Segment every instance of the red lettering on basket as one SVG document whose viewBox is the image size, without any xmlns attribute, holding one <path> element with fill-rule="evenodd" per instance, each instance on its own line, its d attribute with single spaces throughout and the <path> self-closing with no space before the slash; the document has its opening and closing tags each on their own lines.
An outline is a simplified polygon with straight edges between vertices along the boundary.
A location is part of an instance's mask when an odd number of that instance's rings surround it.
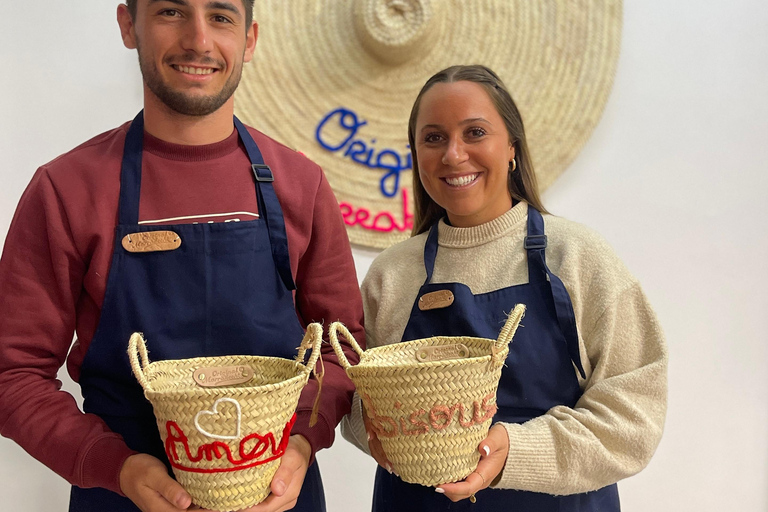
<svg viewBox="0 0 768 512">
<path fill-rule="evenodd" d="M 221 441 L 217 441 L 199 446 L 196 455 L 192 455 L 187 436 L 178 424 L 173 421 L 166 421 L 167 437 L 165 443 L 166 454 L 172 466 L 177 469 L 185 471 L 201 473 L 217 473 L 237 471 L 261 465 L 280 458 L 284 454 L 288 444 L 291 430 L 296 420 L 295 412 L 289 421 L 285 426 L 280 443 L 276 446 L 275 437 L 271 432 L 264 436 L 256 433 L 244 437 L 239 443 L 238 458 L 233 455 L 228 445 Z M 179 445 L 183 448 L 185 454 L 190 463 L 195 463 L 205 460 L 221 459 L 225 456 L 231 467 L 213 468 L 200 468 L 182 464 L 177 449 Z M 272 455 L 266 458 L 257 460 L 265 454 L 270 448 Z"/>
<path fill-rule="evenodd" d="M 418 435 L 428 433 L 430 428 L 436 431 L 440 431 L 451 425 L 456 415 L 460 425 L 465 428 L 480 424 L 493 417 L 497 410 L 497 406 L 495 402 L 495 393 L 490 393 L 481 400 L 473 401 L 471 413 L 463 403 L 457 403 L 451 406 L 437 404 L 429 410 L 419 409 L 398 418 L 378 414 L 369 395 L 364 393 L 360 393 L 365 406 L 366 413 L 371 421 L 372 427 L 377 436 L 387 438 L 399 435 Z M 393 404 L 398 411 L 403 405 L 398 401 Z"/>
</svg>

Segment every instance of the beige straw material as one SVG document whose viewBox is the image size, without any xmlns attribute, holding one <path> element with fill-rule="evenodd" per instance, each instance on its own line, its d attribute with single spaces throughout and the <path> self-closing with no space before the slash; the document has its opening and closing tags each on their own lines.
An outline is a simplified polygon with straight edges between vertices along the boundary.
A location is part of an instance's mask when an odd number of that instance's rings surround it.
<svg viewBox="0 0 768 512">
<path fill-rule="evenodd" d="M 159 431 L 176 478 L 192 497 L 195 504 L 207 509 L 222 511 L 240 510 L 261 502 L 269 495 L 271 482 L 287 443 L 299 397 L 319 356 L 322 339 L 322 325 L 309 324 L 295 360 L 262 356 L 224 356 L 150 362 L 144 338 L 139 332 L 130 337 L 128 352 L 133 372 L 142 386 L 147 399 L 152 403 Z M 204 387 L 199 383 L 218 379 L 224 376 L 244 382 L 226 383 L 220 387 Z M 312 351 L 305 365 L 302 361 L 308 349 Z"/>
<path fill-rule="evenodd" d="M 330 326 L 330 342 L 362 399 L 368 417 L 396 474 L 404 481 L 429 486 L 463 480 L 476 468 L 480 458 L 478 448 L 481 441 L 487 436 L 496 407 L 496 391 L 510 343 L 525 311 L 525 306 L 519 303 L 510 314 L 497 340 L 467 337 L 434 337 L 377 347 L 363 351 L 345 327 L 337 322 Z M 360 356 L 360 363 L 352 367 L 345 357 L 338 339 L 339 332 L 347 339 Z"/>
<path fill-rule="evenodd" d="M 599 121 L 611 89 L 619 55 L 622 19 L 622 0 L 354 0 L 259 0 L 254 7 L 254 17 L 260 27 L 253 62 L 245 66 L 236 98 L 236 112 L 241 119 L 292 148 L 302 152 L 322 166 L 341 204 L 351 242 L 381 249 L 408 237 L 410 230 L 402 196 L 404 188 L 408 197 L 408 215 L 413 215 L 407 125 L 412 104 L 425 81 L 437 71 L 456 64 L 484 64 L 497 72 L 510 90 L 524 118 L 532 158 L 542 191 L 548 187 L 576 157 Z M 322 123 L 327 116 L 341 107 L 349 113 L 337 112 Z M 393 197 L 385 196 L 380 189 L 382 177 L 386 192 Z"/>
</svg>

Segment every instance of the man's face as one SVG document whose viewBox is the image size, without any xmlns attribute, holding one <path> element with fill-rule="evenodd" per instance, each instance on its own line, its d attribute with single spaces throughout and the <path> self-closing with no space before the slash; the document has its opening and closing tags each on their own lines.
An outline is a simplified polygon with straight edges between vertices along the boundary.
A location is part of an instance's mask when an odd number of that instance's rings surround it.
<svg viewBox="0 0 768 512">
<path fill-rule="evenodd" d="M 245 10 L 241 0 L 139 0 L 135 18 L 131 19 L 126 9 L 118 10 L 118 18 L 126 46 L 138 49 L 139 62 L 147 94 L 152 94 L 173 111 L 189 116 L 204 116 L 215 112 L 231 98 L 240 80 L 243 63 L 251 60 L 256 40 L 256 24 L 246 29 Z"/>
</svg>

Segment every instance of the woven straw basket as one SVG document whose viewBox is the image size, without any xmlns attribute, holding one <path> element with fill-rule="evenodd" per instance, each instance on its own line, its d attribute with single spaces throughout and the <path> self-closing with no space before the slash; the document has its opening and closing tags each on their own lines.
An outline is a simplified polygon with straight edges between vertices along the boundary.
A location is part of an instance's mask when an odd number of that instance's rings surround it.
<svg viewBox="0 0 768 512">
<path fill-rule="evenodd" d="M 330 326 L 330 341 L 342 365 L 355 385 L 365 407 L 365 412 L 396 474 L 404 481 L 429 486 L 462 480 L 475 470 L 480 458 L 478 446 L 487 435 L 496 408 L 496 393 L 503 365 L 509 351 L 508 346 L 524 314 L 525 306 L 519 303 L 510 314 L 497 340 L 469 337 L 433 337 L 377 347 L 363 351 L 345 327 L 337 321 Z M 360 356 L 359 364 L 352 367 L 342 351 L 338 338 L 340 332 Z"/>
<path fill-rule="evenodd" d="M 176 478 L 192 497 L 195 504 L 205 508 L 224 512 L 245 508 L 262 502 L 270 492 L 270 485 L 286 447 L 300 395 L 319 356 L 322 339 L 322 327 L 315 323 L 309 325 L 295 360 L 261 356 L 224 356 L 150 362 L 142 333 L 134 333 L 130 339 L 128 352 L 133 371 L 153 407 L 159 431 Z M 302 364 L 306 351 L 312 349 L 307 364 Z"/>
</svg>

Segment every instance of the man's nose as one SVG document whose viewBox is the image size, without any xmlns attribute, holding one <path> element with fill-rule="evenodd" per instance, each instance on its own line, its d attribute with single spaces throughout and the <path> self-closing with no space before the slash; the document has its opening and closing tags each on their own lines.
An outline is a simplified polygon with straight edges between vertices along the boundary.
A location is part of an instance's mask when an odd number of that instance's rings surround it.
<svg viewBox="0 0 768 512">
<path fill-rule="evenodd" d="M 212 50 L 212 44 L 210 28 L 206 18 L 202 15 L 196 15 L 188 20 L 185 26 L 184 34 L 182 44 L 185 50 L 192 51 L 199 54 L 206 54 Z"/>
</svg>

